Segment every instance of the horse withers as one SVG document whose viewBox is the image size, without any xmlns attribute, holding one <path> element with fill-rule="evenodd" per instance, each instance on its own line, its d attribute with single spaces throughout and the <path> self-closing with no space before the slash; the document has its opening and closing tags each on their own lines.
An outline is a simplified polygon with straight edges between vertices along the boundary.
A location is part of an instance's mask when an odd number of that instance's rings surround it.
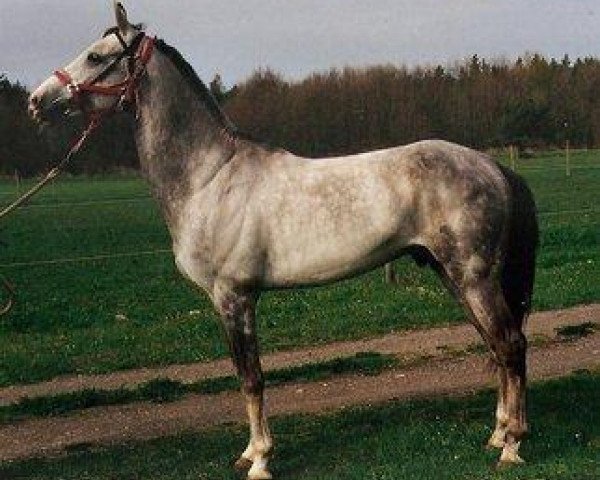
<svg viewBox="0 0 600 480">
<path fill-rule="evenodd" d="M 286 151 L 258 144 L 241 137 L 192 68 L 172 46 L 147 36 L 140 28 L 129 23 L 123 6 L 115 4 L 117 24 L 34 91 L 30 99 L 30 115 L 41 121 L 55 120 L 74 113 L 106 117 L 112 110 L 126 106 L 135 125 L 135 137 L 142 170 L 161 208 L 171 236 L 176 264 L 181 273 L 207 293 L 223 321 L 233 362 L 240 377 L 250 425 L 250 441 L 235 465 L 248 469 L 249 479 L 271 479 L 268 464 L 273 445 L 264 409 L 262 373 L 255 324 L 255 308 L 262 290 L 319 285 L 360 274 L 406 254 L 432 267 L 462 305 L 489 348 L 498 367 L 499 389 L 495 428 L 488 445 L 501 449 L 500 463 L 522 462 L 517 449 L 527 429 L 525 406 L 526 339 L 521 330 L 531 304 L 538 231 L 534 202 L 528 188 L 519 177 L 480 152 L 444 141 L 434 140 L 338 158 L 305 159 Z"/>
</svg>

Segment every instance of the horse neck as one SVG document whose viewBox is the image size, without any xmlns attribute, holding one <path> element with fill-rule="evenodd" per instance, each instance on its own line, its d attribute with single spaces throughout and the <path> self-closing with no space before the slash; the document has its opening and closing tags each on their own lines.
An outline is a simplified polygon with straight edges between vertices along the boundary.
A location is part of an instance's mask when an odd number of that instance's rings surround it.
<svg viewBox="0 0 600 480">
<path fill-rule="evenodd" d="M 167 56 L 156 50 L 147 67 L 147 78 L 143 81 L 139 91 L 138 118 L 136 132 L 136 141 L 142 171 L 149 181 L 170 227 L 174 221 L 179 208 L 189 195 L 208 184 L 224 164 L 232 157 L 235 150 L 235 140 L 220 119 L 215 117 L 206 103 L 192 87 L 190 83 Z"/>
</svg>

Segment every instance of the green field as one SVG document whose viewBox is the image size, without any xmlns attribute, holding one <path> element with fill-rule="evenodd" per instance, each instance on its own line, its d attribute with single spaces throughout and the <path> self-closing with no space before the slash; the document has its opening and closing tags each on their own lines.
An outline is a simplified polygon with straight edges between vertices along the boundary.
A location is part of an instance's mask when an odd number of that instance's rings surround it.
<svg viewBox="0 0 600 480">
<path fill-rule="evenodd" d="M 0 385 L 33 382 L 68 373 L 106 372 L 126 368 L 213 359 L 227 354 L 218 323 L 205 296 L 184 282 L 174 268 L 167 232 L 144 182 L 135 178 L 108 177 L 94 179 L 70 178 L 58 182 L 0 225 L 0 238 L 7 246 L 0 248 L 0 273 L 11 279 L 18 291 L 17 306 L 8 316 L 0 318 Z M 403 279 L 401 286 L 384 285 L 381 271 L 327 287 L 264 294 L 259 307 L 259 327 L 263 350 L 268 351 L 379 334 L 390 331 L 462 321 L 462 313 L 429 270 L 417 268 L 410 260 L 399 260 L 396 265 Z M 533 308 L 541 310 L 600 300 L 600 151 L 573 153 L 571 177 L 565 177 L 563 158 L 556 153 L 520 161 L 516 168 L 529 180 L 538 201 L 542 238 Z M 16 194 L 16 185 L 5 180 L 0 186 L 0 203 L 5 204 Z"/>
<path fill-rule="evenodd" d="M 272 465 L 274 478 L 294 480 L 402 480 L 597 480 L 600 476 L 600 374 L 582 373 L 571 377 L 531 387 L 529 417 L 533 430 L 520 449 L 528 464 L 504 470 L 495 470 L 498 452 L 486 452 L 482 446 L 491 432 L 494 394 L 490 392 L 463 398 L 391 402 L 379 407 L 349 409 L 333 415 L 279 417 L 272 424 L 276 442 L 275 456 Z M 57 458 L 24 461 L 0 466 L 0 478 L 9 480 L 103 480 L 110 479 L 195 480 L 199 479 L 222 480 L 242 477 L 234 474 L 232 464 L 247 440 L 245 427 L 223 427 L 209 432 L 193 433 L 114 447 L 80 446 Z"/>
</svg>

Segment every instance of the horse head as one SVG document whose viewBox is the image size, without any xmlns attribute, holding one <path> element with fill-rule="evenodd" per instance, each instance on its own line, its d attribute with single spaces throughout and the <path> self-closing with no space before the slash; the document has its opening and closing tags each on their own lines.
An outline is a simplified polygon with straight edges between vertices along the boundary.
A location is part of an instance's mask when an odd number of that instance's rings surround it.
<svg viewBox="0 0 600 480">
<path fill-rule="evenodd" d="M 131 100 L 134 95 L 137 82 L 136 70 L 140 56 L 145 55 L 143 51 L 147 49 L 147 43 L 152 40 L 145 36 L 140 27 L 129 23 L 125 9 L 120 3 L 114 2 L 116 26 L 108 29 L 101 38 L 86 48 L 70 63 L 62 69 L 57 70 L 29 96 L 29 113 L 38 122 L 53 122 L 66 116 L 81 114 L 91 115 L 115 110 L 127 100 Z"/>
</svg>

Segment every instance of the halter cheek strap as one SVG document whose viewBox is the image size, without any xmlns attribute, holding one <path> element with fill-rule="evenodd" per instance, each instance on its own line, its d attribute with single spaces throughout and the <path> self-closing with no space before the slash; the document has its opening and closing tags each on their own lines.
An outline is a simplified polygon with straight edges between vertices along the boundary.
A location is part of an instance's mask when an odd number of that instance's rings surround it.
<svg viewBox="0 0 600 480">
<path fill-rule="evenodd" d="M 137 107 L 138 86 L 141 79 L 146 70 L 146 67 L 151 58 L 154 49 L 156 38 L 152 37 L 144 36 L 139 46 L 135 57 L 134 57 L 132 66 L 130 66 L 130 73 L 125 85 L 121 101 L 130 103 L 134 102 Z M 136 58 L 138 60 L 137 67 L 133 66 Z"/>
<path fill-rule="evenodd" d="M 64 70 L 56 70 L 54 74 L 63 86 L 68 88 L 74 101 L 85 114 L 92 115 L 102 114 L 108 111 L 113 111 L 126 104 L 137 104 L 137 89 L 154 50 L 155 38 L 141 33 L 134 40 L 131 45 L 127 46 L 121 36 L 117 35 L 124 49 L 121 55 L 98 75 L 92 79 L 81 83 L 74 82 L 70 74 Z M 128 76 L 121 82 L 108 85 L 95 83 L 109 74 L 123 57 L 128 57 Z M 119 97 L 113 108 L 91 110 L 87 108 L 84 102 L 85 96 L 91 94 Z M 135 53 L 130 52 L 137 42 L 137 48 Z"/>
</svg>

